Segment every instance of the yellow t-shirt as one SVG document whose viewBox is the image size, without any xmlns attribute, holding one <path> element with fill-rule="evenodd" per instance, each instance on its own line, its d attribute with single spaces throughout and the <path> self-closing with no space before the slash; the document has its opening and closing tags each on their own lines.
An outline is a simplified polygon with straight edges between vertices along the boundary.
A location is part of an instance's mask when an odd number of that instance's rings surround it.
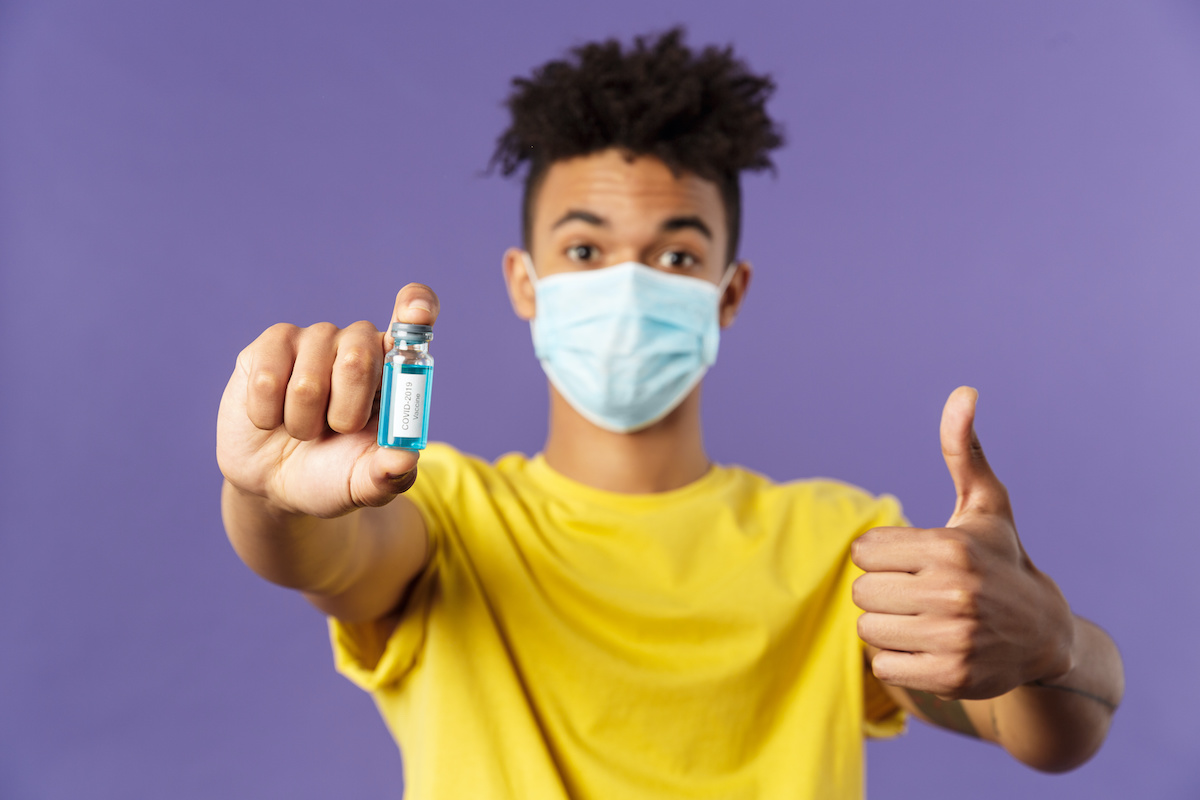
<svg viewBox="0 0 1200 800">
<path fill-rule="evenodd" d="M 330 622 L 337 667 L 372 694 L 404 757 L 407 798 L 517 798 L 521 800 L 679 798 L 857 798 L 863 794 L 862 735 L 890 735 L 903 728 L 903 715 L 865 670 L 849 583 L 859 574 L 847 557 L 851 540 L 873 526 L 904 524 L 897 502 L 828 480 L 778 484 L 738 467 L 713 467 L 703 478 L 678 490 L 650 495 L 613 494 L 576 483 L 550 469 L 542 458 L 508 454 L 492 465 L 433 444 L 422 454 L 419 479 L 408 494 L 425 517 L 432 547 L 428 566 L 411 589 L 401 622 L 387 638 L 374 626 Z"/>
</svg>

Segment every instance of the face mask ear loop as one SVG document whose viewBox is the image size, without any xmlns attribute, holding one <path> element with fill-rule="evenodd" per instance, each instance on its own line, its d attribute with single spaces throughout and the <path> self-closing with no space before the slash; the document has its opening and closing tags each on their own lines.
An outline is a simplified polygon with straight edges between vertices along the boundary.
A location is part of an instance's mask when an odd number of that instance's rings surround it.
<svg viewBox="0 0 1200 800">
<path fill-rule="evenodd" d="M 537 291 L 538 281 L 532 260 L 531 254 L 527 251 L 523 250 L 521 253 L 528 279 L 536 295 Z M 535 316 L 529 320 L 532 331 L 536 326 L 536 310 Z"/>
<path fill-rule="evenodd" d="M 720 293 L 723 298 L 725 295 L 725 290 L 730 288 L 730 282 L 733 281 L 733 276 L 737 275 L 738 265 L 737 261 L 730 261 L 730 265 L 725 268 L 725 275 L 721 277 L 721 281 L 716 288 Z"/>
<path fill-rule="evenodd" d="M 538 279 L 535 272 L 531 256 L 527 251 L 522 251 L 522 256 L 526 270 L 526 273 L 531 284 L 536 290 Z"/>
<path fill-rule="evenodd" d="M 726 288 L 727 289 L 738 269 L 738 262 L 732 261 L 728 266 L 718 287 L 718 304 L 723 299 Z"/>
</svg>

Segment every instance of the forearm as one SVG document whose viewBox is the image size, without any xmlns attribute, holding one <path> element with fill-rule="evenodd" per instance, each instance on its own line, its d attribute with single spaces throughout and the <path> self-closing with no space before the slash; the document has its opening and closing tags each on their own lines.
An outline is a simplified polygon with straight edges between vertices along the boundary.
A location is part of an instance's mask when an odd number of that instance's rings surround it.
<svg viewBox="0 0 1200 800">
<path fill-rule="evenodd" d="M 362 508 L 334 518 L 318 518 L 281 510 L 264 498 L 244 492 L 226 481 L 223 489 L 222 508 L 227 534 L 238 556 L 255 572 L 271 582 L 303 592 L 308 600 L 325 613 L 348 622 L 362 622 L 380 619 L 395 611 L 412 579 L 421 571 L 428 554 L 428 537 L 424 522 L 415 505 L 401 497 L 380 508 Z"/>
<path fill-rule="evenodd" d="M 1080 766 L 1093 756 L 1105 739 L 1114 713 L 1123 696 L 1124 680 L 1122 661 L 1114 642 L 1101 628 L 1075 615 L 1070 669 L 1063 675 L 1026 684 L 998 697 L 984 701 L 964 701 L 964 705 L 982 735 L 999 743 L 1013 756 L 1027 765 L 1043 771 L 1060 772 Z"/>
<path fill-rule="evenodd" d="M 352 578 L 352 556 L 357 535 L 356 512 L 331 519 L 321 519 L 280 509 L 265 498 L 240 490 L 226 479 L 222 492 L 222 515 L 227 535 L 235 551 L 244 563 L 263 578 L 279 585 L 313 594 L 329 594 L 344 590 Z"/>
</svg>

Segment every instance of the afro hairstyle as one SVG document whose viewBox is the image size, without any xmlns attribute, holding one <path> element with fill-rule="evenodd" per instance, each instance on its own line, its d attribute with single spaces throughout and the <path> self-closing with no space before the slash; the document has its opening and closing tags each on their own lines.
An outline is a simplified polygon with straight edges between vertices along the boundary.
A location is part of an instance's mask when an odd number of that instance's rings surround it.
<svg viewBox="0 0 1200 800">
<path fill-rule="evenodd" d="M 656 156 L 676 174 L 691 173 L 716 184 L 724 202 L 729 232 L 729 262 L 737 255 L 741 212 L 740 172 L 775 169 L 768 153 L 784 143 L 781 129 L 766 113 L 765 104 L 775 87 L 769 76 L 752 74 L 730 49 L 710 46 L 696 53 L 684 44 L 684 30 L 678 26 L 656 37 L 637 37 L 627 50 L 615 39 L 585 44 L 571 50 L 567 59 L 550 61 L 535 70 L 530 78 L 516 77 L 506 103 L 512 123 L 500 136 L 490 165 L 509 177 L 526 165 L 521 227 L 527 247 L 531 238 L 533 200 L 548 169 L 555 162 L 615 148 L 631 156 Z"/>
</svg>

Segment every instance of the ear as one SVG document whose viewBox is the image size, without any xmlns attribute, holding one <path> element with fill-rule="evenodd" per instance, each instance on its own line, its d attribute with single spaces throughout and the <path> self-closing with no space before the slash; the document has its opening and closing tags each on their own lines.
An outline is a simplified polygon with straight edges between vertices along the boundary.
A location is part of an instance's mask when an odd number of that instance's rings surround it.
<svg viewBox="0 0 1200 800">
<path fill-rule="evenodd" d="M 502 263 L 503 273 L 511 303 L 515 313 L 520 319 L 528 321 L 534 318 L 536 310 L 535 293 L 534 287 L 527 273 L 526 262 L 523 256 L 524 251 L 517 248 L 508 248 L 504 254 Z"/>
<path fill-rule="evenodd" d="M 750 262 L 745 261 L 738 261 L 734 267 L 735 271 L 728 284 L 720 301 L 719 310 L 719 321 L 722 328 L 728 328 L 734 321 L 743 301 L 751 280 L 753 272 Z"/>
</svg>

